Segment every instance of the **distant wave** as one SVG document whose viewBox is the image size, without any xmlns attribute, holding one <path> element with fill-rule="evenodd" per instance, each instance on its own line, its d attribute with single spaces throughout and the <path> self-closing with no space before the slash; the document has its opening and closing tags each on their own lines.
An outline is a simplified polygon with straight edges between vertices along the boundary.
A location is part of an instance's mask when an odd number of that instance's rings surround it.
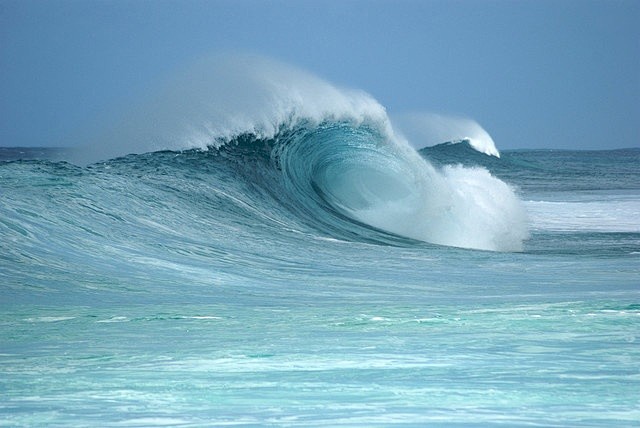
<svg viewBox="0 0 640 428">
<path fill-rule="evenodd" d="M 168 150 L 221 150 L 254 162 L 253 185 L 301 218 L 333 236 L 350 238 L 372 234 L 374 240 L 384 240 L 378 231 L 406 238 L 442 245 L 498 251 L 520 251 L 528 234 L 525 211 L 510 186 L 490 174 L 486 169 L 457 166 L 434 167 L 416 152 L 406 139 L 394 132 L 394 126 L 381 105 L 365 92 L 338 88 L 307 73 L 270 60 L 241 56 L 205 60 L 152 95 L 149 101 L 126 113 L 120 123 L 97 134 L 81 153 L 80 162 L 90 162 L 129 154 Z M 498 156 L 492 141 L 483 150 Z"/>
<path fill-rule="evenodd" d="M 467 143 L 473 149 L 481 153 L 499 158 L 500 154 L 492 138 L 487 131 L 472 119 L 428 113 L 413 112 L 394 116 L 393 121 L 396 128 L 409 139 L 412 145 L 418 149 L 443 144 Z"/>
</svg>

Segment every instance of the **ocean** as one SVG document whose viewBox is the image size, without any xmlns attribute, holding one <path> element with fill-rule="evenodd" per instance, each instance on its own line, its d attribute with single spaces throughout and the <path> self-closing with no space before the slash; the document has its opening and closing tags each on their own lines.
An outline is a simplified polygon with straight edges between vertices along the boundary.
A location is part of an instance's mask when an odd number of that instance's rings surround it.
<svg viewBox="0 0 640 428">
<path fill-rule="evenodd" d="M 383 113 L 363 111 L 352 93 L 348 106 L 272 117 L 251 128 L 233 123 L 226 134 L 207 124 L 211 139 L 197 144 L 129 147 L 121 143 L 115 152 L 80 160 L 64 149 L 0 148 L 0 426 L 265 426 L 638 426 L 640 411 L 640 149 L 594 151 L 538 150 L 487 151 L 473 139 L 462 139 L 415 150 L 394 133 Z"/>
</svg>

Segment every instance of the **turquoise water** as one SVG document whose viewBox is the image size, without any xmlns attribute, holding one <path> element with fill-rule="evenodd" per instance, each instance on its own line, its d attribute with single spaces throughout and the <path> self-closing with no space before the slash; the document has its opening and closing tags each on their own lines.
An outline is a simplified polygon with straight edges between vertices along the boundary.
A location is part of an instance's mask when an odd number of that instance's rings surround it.
<svg viewBox="0 0 640 428">
<path fill-rule="evenodd" d="M 50 160 L 6 160 L 0 163 L 1 300 L 0 331 L 0 420 L 5 426 L 75 426 L 330 425 L 386 426 L 395 424 L 474 425 L 634 426 L 640 416 L 640 350 L 638 346 L 640 314 L 639 150 L 591 152 L 518 151 L 503 153 L 500 160 L 472 152 L 463 146 L 422 151 L 424 157 L 437 150 L 433 163 L 462 162 L 469 168 L 481 164 L 514 187 L 528 214 L 529 235 L 519 252 L 486 251 L 431 244 L 390 234 L 325 208 L 314 225 L 308 202 L 282 195 L 281 169 L 250 142 L 212 151 L 162 152 L 127 157 L 83 167 Z M 28 157 L 29 151 L 18 156 L 3 148 L 3 158 Z"/>
<path fill-rule="evenodd" d="M 0 425 L 7 426 L 394 426 L 637 426 L 640 413 L 640 149 L 604 151 L 498 151 L 491 137 L 473 120 L 448 120 L 469 135 L 451 135 L 450 142 L 425 148 L 427 135 L 397 129 L 380 104 L 360 91 L 341 90 L 310 75 L 273 63 L 242 58 L 193 71 L 124 116 L 121 122 L 87 137 L 85 146 L 67 150 L 0 148 Z M 426 116 L 410 116 L 421 130 Z"/>
</svg>

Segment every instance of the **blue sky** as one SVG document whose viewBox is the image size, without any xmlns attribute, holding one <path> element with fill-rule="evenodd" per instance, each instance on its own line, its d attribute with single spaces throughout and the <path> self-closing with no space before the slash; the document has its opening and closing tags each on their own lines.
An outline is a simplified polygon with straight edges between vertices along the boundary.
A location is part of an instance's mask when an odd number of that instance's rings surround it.
<svg viewBox="0 0 640 428">
<path fill-rule="evenodd" d="M 77 130 L 104 117 L 109 112 L 122 108 L 162 79 L 203 56 L 219 53 L 255 53 L 296 65 L 338 85 L 361 89 L 371 94 L 393 114 L 418 111 L 474 118 L 490 133 L 500 149 L 527 148 L 599 149 L 640 146 L 640 1 L 618 1 L 402 1 L 242 1 L 133 1 L 57 1 L 0 1 L 0 146 L 42 146 L 65 145 Z"/>
</svg>

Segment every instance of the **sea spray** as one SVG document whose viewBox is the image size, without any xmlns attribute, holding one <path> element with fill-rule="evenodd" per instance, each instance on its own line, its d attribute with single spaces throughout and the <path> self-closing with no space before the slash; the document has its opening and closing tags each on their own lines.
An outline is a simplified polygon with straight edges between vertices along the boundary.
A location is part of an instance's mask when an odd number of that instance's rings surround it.
<svg viewBox="0 0 640 428">
<path fill-rule="evenodd" d="M 250 134 L 258 138 L 273 138 L 283 127 L 293 127 L 301 123 L 317 124 L 324 121 L 348 121 L 354 124 L 373 123 L 389 131 L 388 119 L 383 107 L 369 95 L 362 91 L 338 88 L 303 70 L 263 57 L 248 55 L 219 55 L 203 58 L 166 79 L 144 97 L 123 108 L 119 118 L 87 131 L 86 141 L 76 142 L 83 148 L 77 161 L 87 163 L 132 154 L 166 150 L 179 150 L 216 148 L 243 134 Z"/>
</svg>

